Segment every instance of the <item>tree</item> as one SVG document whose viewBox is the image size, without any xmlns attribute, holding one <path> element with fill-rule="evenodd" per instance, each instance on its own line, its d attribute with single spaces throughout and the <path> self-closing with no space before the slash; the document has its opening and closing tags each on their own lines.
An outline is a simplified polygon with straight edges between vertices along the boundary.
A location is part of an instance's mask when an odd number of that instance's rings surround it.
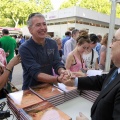
<svg viewBox="0 0 120 120">
<path fill-rule="evenodd" d="M 82 0 L 79 6 L 85 8 L 89 9 L 94 10 L 101 13 L 110 14 L 111 4 L 109 1 L 110 0 Z"/>
<path fill-rule="evenodd" d="M 116 15 L 117 18 L 120 18 L 120 4 L 117 4 Z"/>
<path fill-rule="evenodd" d="M 79 2 L 79 0 L 68 0 L 70 1 L 66 1 L 61 4 L 60 9 L 71 7 L 76 6 Z"/>
<path fill-rule="evenodd" d="M 111 2 L 108 0 L 70 0 L 68 1 L 63 3 L 60 7 L 60 9 L 66 8 L 74 6 L 80 6 L 80 7 L 89 9 L 94 10 L 98 12 L 110 15 L 111 9 Z M 120 6 L 118 3 L 116 11 L 116 16 L 120 18 Z"/>
<path fill-rule="evenodd" d="M 41 13 L 45 13 L 50 12 L 53 8 L 53 7 L 50 0 L 36 0 L 38 1 L 38 5 L 40 9 Z"/>
<path fill-rule="evenodd" d="M 51 10 L 52 10 L 52 6 L 50 2 L 50 0 L 43 0 L 45 1 L 39 0 L 39 1 L 37 4 L 35 0 L 0 0 L 0 17 L 6 21 L 6 25 L 8 25 L 7 19 L 8 20 L 12 23 L 11 26 L 17 27 L 18 25 L 20 26 L 24 25 L 27 20 L 28 15 L 31 13 L 36 12 L 40 12 L 42 13 L 47 12 Z M 47 9 L 46 8 L 45 10 L 46 6 L 48 6 Z"/>
</svg>

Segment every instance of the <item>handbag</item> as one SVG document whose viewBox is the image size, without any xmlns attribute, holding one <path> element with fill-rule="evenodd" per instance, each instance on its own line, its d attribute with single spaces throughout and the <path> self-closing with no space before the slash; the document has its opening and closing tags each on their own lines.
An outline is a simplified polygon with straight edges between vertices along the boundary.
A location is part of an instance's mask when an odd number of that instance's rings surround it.
<svg viewBox="0 0 120 120">
<path fill-rule="evenodd" d="M 6 97 L 8 93 L 8 91 L 4 88 L 3 87 L 0 91 L 0 99 L 5 98 L 6 98 Z"/>
</svg>

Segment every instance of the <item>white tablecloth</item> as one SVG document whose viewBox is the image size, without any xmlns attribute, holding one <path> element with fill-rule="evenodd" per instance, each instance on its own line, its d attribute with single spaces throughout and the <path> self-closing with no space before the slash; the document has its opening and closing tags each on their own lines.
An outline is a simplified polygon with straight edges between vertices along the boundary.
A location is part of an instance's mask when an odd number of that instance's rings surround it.
<svg viewBox="0 0 120 120">
<path fill-rule="evenodd" d="M 76 120 L 76 116 L 80 113 L 78 112 L 82 112 L 88 119 L 89 117 L 89 120 L 91 120 L 90 115 L 90 111 L 93 103 L 81 97 L 76 97 L 78 98 L 75 98 L 64 103 L 56 107 L 58 108 L 68 115 L 73 119 L 71 120 Z"/>
</svg>

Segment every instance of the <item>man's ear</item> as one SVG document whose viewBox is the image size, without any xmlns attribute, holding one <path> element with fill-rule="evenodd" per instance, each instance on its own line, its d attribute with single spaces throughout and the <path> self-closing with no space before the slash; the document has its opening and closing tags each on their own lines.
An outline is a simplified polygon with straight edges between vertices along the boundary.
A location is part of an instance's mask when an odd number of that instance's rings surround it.
<svg viewBox="0 0 120 120">
<path fill-rule="evenodd" d="M 28 27 L 29 32 L 32 34 L 32 28 L 30 27 Z"/>
</svg>

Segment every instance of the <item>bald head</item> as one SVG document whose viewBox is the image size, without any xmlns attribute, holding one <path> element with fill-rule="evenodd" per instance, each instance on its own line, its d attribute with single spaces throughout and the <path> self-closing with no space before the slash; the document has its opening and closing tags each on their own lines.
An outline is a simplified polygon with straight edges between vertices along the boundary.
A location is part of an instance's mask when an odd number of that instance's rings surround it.
<svg viewBox="0 0 120 120">
<path fill-rule="evenodd" d="M 115 33 L 115 35 L 113 39 L 111 45 L 110 43 L 111 51 L 111 59 L 113 62 L 115 66 L 119 68 L 120 66 L 120 56 L 119 58 L 120 54 L 120 29 L 118 29 Z"/>
<path fill-rule="evenodd" d="M 115 37 L 116 39 L 120 39 L 120 27 L 115 33 Z"/>
</svg>

